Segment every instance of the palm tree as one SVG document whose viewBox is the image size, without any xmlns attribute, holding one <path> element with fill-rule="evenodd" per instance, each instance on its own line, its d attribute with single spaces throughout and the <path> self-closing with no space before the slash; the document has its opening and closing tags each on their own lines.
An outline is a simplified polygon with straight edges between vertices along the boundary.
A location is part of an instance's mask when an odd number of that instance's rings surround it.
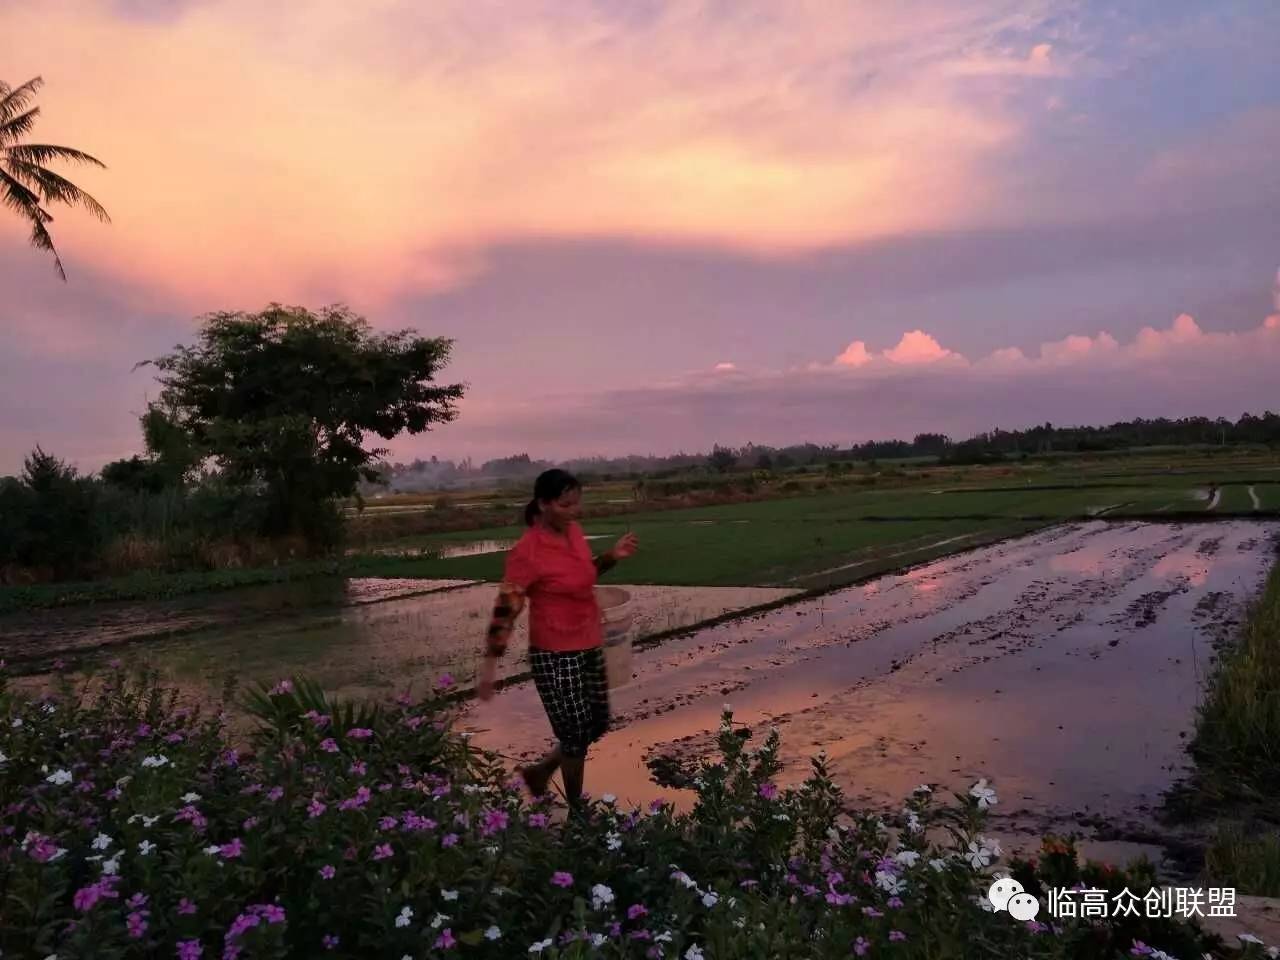
<svg viewBox="0 0 1280 960">
<path fill-rule="evenodd" d="M 66 281 L 66 274 L 46 226 L 54 219 L 42 204 L 60 203 L 83 206 L 101 221 L 110 222 L 108 214 L 98 201 L 66 179 L 48 169 L 45 164 L 52 160 L 64 160 L 106 168 L 99 160 L 85 153 L 67 147 L 19 142 L 34 126 L 41 109 L 31 104 L 43 80 L 38 76 L 14 89 L 0 81 L 0 200 L 32 223 L 31 243 L 34 247 L 52 252 L 59 277 Z"/>
</svg>

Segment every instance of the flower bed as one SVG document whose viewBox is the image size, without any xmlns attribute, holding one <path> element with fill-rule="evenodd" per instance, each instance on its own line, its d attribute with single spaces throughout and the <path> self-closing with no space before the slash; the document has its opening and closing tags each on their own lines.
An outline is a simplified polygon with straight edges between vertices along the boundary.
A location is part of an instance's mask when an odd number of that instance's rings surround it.
<svg viewBox="0 0 1280 960">
<path fill-rule="evenodd" d="M 246 698 L 260 725 L 247 740 L 233 745 L 222 718 L 185 709 L 150 677 L 130 678 L 117 671 L 80 689 L 34 701 L 0 686 L 0 947 L 4 957 L 294 958 L 333 957 L 756 958 L 1199 957 L 1222 946 L 1187 923 L 1134 916 L 1106 920 L 1022 921 L 992 910 L 985 896 L 1001 851 L 981 835 L 986 808 L 998 800 L 986 782 L 945 805 L 923 786 L 895 818 L 848 814 L 819 757 L 808 780 L 795 789 L 776 788 L 778 737 L 750 752 L 724 714 L 720 760 L 701 768 L 695 809 L 679 816 L 661 802 L 643 810 L 622 810 L 608 795 L 568 821 L 543 801 L 530 806 L 499 764 L 452 730 L 443 690 L 381 706 L 336 705 L 302 680 L 286 681 Z M 1070 845 L 1050 840 L 1040 863 L 1011 863 L 1012 875 L 1045 903 L 1049 885 L 1150 888 L 1152 876 L 1096 867 L 1078 870 Z"/>
</svg>

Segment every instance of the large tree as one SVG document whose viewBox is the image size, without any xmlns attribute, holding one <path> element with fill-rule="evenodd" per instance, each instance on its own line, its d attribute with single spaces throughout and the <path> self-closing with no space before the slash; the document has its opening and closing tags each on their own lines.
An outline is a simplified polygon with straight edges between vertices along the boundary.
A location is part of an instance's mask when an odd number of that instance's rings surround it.
<svg viewBox="0 0 1280 960">
<path fill-rule="evenodd" d="M 65 282 L 66 274 L 47 227 L 54 219 L 45 206 L 57 203 L 82 206 L 99 219 L 108 223 L 110 218 L 101 204 L 90 195 L 46 166 L 50 161 L 64 161 L 103 167 L 102 162 L 86 153 L 65 146 L 20 142 L 32 131 L 41 108 L 32 105 L 36 93 L 43 82 L 39 76 L 13 89 L 0 81 L 0 200 L 29 221 L 32 229 L 30 240 L 34 247 L 53 253 L 57 273 Z"/>
<path fill-rule="evenodd" d="M 314 541 L 332 530 L 334 499 L 353 495 L 360 480 L 377 480 L 376 462 L 387 451 L 366 445 L 368 434 L 388 440 L 404 432 L 416 434 L 453 419 L 465 386 L 435 384 L 435 377 L 448 361 L 452 340 L 423 337 L 411 330 L 380 334 L 343 306 L 317 312 L 274 304 L 258 314 L 218 313 L 204 317 L 198 342 L 151 361 L 160 372 L 161 393 L 142 418 L 151 454 L 161 461 L 177 459 L 181 470 L 212 463 L 227 482 L 270 499 L 270 534 L 300 533 Z M 165 440 L 164 448 L 156 449 L 158 437 Z"/>
</svg>

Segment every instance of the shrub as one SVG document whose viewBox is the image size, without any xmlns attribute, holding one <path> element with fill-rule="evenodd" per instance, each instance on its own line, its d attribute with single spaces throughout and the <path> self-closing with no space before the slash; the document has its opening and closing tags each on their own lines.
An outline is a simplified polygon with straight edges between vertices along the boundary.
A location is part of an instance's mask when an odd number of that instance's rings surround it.
<svg viewBox="0 0 1280 960">
<path fill-rule="evenodd" d="M 7 820 L 0 846 L 1 948 L 6 956 L 237 958 L 384 957 L 503 957 L 828 958 L 1117 957 L 1141 941 L 1193 956 L 1215 943 L 1172 920 L 1020 922 L 982 907 L 998 845 L 980 835 L 991 792 L 977 789 L 944 806 L 922 787 L 893 819 L 849 813 L 820 756 L 804 784 L 785 790 L 773 785 L 780 768 L 776 732 L 756 751 L 749 751 L 724 713 L 719 758 L 696 771 L 697 801 L 685 815 L 662 803 L 626 812 L 608 796 L 556 827 L 545 800 L 529 807 L 497 762 L 453 731 L 444 693 L 374 707 L 335 703 L 300 679 L 248 696 L 256 726 L 234 742 L 222 716 L 186 709 L 151 677 L 130 680 L 116 670 L 101 682 L 34 701 L 0 686 L 0 798 Z M 1149 875 L 1071 873 L 1064 845 L 1037 865 L 1018 861 L 1014 871 L 1030 889 L 1078 879 L 1132 883 Z"/>
</svg>

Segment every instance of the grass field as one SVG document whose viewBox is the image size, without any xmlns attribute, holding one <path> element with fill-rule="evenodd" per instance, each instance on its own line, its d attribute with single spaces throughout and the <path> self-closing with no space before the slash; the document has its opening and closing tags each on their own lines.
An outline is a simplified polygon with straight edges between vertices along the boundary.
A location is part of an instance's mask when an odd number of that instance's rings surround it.
<svg viewBox="0 0 1280 960">
<path fill-rule="evenodd" d="M 711 505 L 633 504 L 625 515 L 592 517 L 590 511 L 630 497 L 631 480 L 588 485 L 586 531 L 606 537 L 592 544 L 602 550 L 626 528 L 639 532 L 644 552 L 626 566 L 630 582 L 681 585 L 830 585 L 833 576 L 853 578 L 1058 521 L 1101 516 L 1108 518 L 1256 515 L 1251 486 L 1263 512 L 1280 513 L 1280 459 L 1273 454 L 1212 449 L 1183 451 L 1157 450 L 1131 455 L 1057 457 L 990 466 L 960 467 L 924 463 L 893 466 L 862 464 L 835 478 L 818 469 L 786 472 L 752 498 L 711 496 Z M 90 582 L 0 588 L 0 611 L 128 599 L 157 599 L 189 593 L 337 573 L 365 576 L 495 578 L 501 573 L 502 553 L 468 557 L 392 556 L 385 552 L 430 553 L 443 545 L 489 539 L 514 540 L 523 531 L 516 525 L 477 526 L 459 531 L 377 537 L 352 535 L 359 552 L 345 558 L 268 567 L 177 573 L 148 572 Z M 519 504 L 507 492 L 466 495 L 468 501 L 506 504 L 481 517 L 517 519 Z M 385 510 L 424 510 L 440 498 L 415 495 L 379 500 Z M 1213 483 L 1221 485 L 1221 501 L 1212 512 L 1202 493 Z"/>
</svg>

